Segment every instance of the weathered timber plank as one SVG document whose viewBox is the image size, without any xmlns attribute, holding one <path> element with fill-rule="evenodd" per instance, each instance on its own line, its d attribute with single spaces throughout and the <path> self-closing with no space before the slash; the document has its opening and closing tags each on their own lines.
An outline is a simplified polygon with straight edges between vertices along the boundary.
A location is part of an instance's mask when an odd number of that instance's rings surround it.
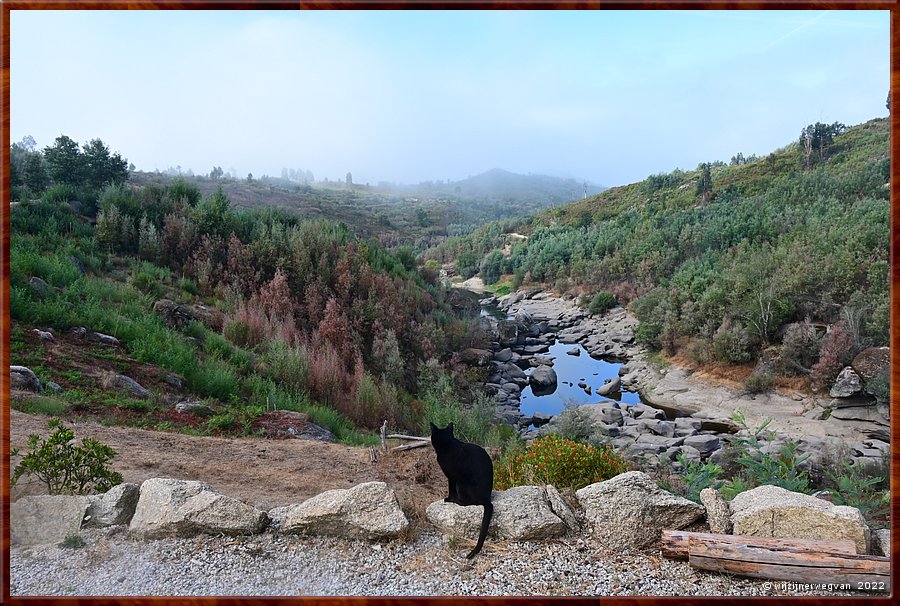
<svg viewBox="0 0 900 606">
<path fill-rule="evenodd" d="M 725 534 L 703 533 L 673 530 L 662 530 L 662 553 L 664 557 L 675 559 L 687 559 L 689 555 L 689 542 L 690 538 L 705 539 L 727 545 L 745 545 L 775 549 L 787 549 L 802 551 L 828 552 L 846 554 L 856 554 L 856 548 L 853 541 L 845 540 L 823 540 L 761 537 Z"/>
<path fill-rule="evenodd" d="M 700 569 L 743 576 L 807 583 L 838 584 L 848 584 L 855 589 L 861 584 L 884 583 L 886 590 L 890 592 L 890 558 L 851 554 L 767 549 L 744 545 L 727 545 L 711 543 L 706 540 L 694 538 L 690 540 L 689 553 L 690 566 Z"/>
</svg>

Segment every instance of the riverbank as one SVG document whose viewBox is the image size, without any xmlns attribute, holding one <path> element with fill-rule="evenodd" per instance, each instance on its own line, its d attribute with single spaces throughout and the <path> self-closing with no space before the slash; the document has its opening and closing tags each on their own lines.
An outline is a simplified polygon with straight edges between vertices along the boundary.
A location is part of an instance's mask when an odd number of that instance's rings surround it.
<svg viewBox="0 0 900 606">
<path fill-rule="evenodd" d="M 579 343 L 592 355 L 624 362 L 620 370 L 622 388 L 638 391 L 643 402 L 664 412 L 667 420 L 686 419 L 700 420 L 709 428 L 721 425 L 719 432 L 703 432 L 722 436 L 724 443 L 738 427 L 730 420 L 735 411 L 743 416 L 748 427 L 756 428 L 771 418 L 768 428 L 776 432 L 775 445 L 788 440 L 797 442 L 801 453 L 808 453 L 814 458 L 844 450 L 855 460 L 876 462 L 881 460 L 881 453 L 889 449 L 887 422 L 874 407 L 846 407 L 845 403 L 827 396 L 776 389 L 760 394 L 751 394 L 741 387 L 715 380 L 707 374 L 674 364 L 665 365 L 653 360 L 649 352 L 633 340 L 638 322 L 634 316 L 622 308 L 615 308 L 600 316 L 592 316 L 578 306 L 575 301 L 541 291 L 518 291 L 495 300 L 498 307 L 511 316 L 531 318 L 537 326 L 545 325 L 549 336 L 564 343 Z M 672 446 L 657 440 L 664 447 L 648 454 L 660 454 Z"/>
</svg>

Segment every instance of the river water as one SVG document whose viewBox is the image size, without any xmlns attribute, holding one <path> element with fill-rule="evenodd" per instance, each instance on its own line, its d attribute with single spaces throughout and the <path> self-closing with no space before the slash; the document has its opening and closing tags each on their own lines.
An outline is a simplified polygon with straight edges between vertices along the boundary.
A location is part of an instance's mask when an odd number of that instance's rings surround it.
<svg viewBox="0 0 900 606">
<path fill-rule="evenodd" d="M 529 385 L 521 391 L 520 411 L 528 416 L 538 412 L 551 415 L 556 415 L 562 412 L 567 405 L 595 404 L 599 402 L 612 400 L 628 404 L 636 404 L 641 402 L 639 394 L 635 392 L 623 391 L 612 394 L 608 397 L 596 395 L 594 391 L 608 379 L 612 380 L 616 377 L 622 364 L 592 358 L 580 344 L 564 344 L 557 341 L 550 347 L 549 352 L 540 355 L 554 358 L 553 368 L 557 375 L 557 389 L 551 393 L 537 396 L 533 393 Z M 483 317 L 491 317 L 499 320 L 514 318 L 493 305 L 483 305 L 479 314 Z M 593 389 L 589 396 L 582 387 L 577 386 L 581 380 Z M 566 352 L 576 348 L 580 351 L 578 356 L 570 355 Z M 529 368 L 524 371 L 529 376 L 534 369 Z"/>
</svg>

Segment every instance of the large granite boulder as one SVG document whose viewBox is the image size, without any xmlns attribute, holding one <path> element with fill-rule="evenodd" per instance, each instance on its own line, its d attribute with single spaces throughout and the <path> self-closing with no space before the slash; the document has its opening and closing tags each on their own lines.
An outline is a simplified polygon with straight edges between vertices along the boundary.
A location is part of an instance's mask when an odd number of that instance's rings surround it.
<svg viewBox="0 0 900 606">
<path fill-rule="evenodd" d="M 132 397 L 140 399 L 145 399 L 150 396 L 150 392 L 136 381 L 133 379 L 125 375 L 116 375 L 112 381 L 112 385 L 129 393 Z"/>
<path fill-rule="evenodd" d="M 533 392 L 537 394 L 543 393 L 544 394 L 552 393 L 557 388 L 557 375 L 555 371 L 552 367 L 543 365 L 535 368 L 529 376 L 529 382 Z"/>
<path fill-rule="evenodd" d="M 129 526 L 132 531 L 145 538 L 186 537 L 204 534 L 242 535 L 262 532 L 268 521 L 266 513 L 231 497 L 219 494 L 203 482 L 158 478 L 152 478 L 142 483 L 138 502 Z"/>
<path fill-rule="evenodd" d="M 553 510 L 550 499 L 545 488 L 541 486 L 521 486 L 492 492 L 492 502 L 494 509 L 487 536 L 510 540 L 537 540 L 551 538 L 563 535 L 567 529 L 566 523 Z M 427 519 L 444 533 L 476 539 L 480 531 L 483 514 L 483 506 L 463 506 L 438 500 L 426 508 Z"/>
<path fill-rule="evenodd" d="M 862 386 L 860 376 L 848 365 L 839 373 L 830 391 L 830 396 L 834 398 L 848 398 L 862 391 Z"/>
<path fill-rule="evenodd" d="M 85 518 L 84 525 L 98 527 L 129 524 L 134 514 L 140 495 L 140 488 L 134 484 L 123 483 L 115 486 L 102 495 L 88 495 L 90 503 Z"/>
<path fill-rule="evenodd" d="M 856 543 L 857 553 L 867 553 L 870 531 L 858 509 L 846 506 L 836 506 L 829 502 L 812 496 L 794 492 L 773 485 L 764 485 L 739 494 L 730 503 L 731 519 L 734 525 L 734 534 L 767 537 L 784 537 L 816 539 L 850 540 Z"/>
<path fill-rule="evenodd" d="M 10 388 L 36 392 L 40 392 L 42 388 L 39 380 L 35 373 L 28 368 L 23 366 L 10 365 Z"/>
<path fill-rule="evenodd" d="M 702 506 L 661 489 L 646 473 L 632 470 L 602 482 L 592 484 L 577 491 L 576 496 L 581 504 L 592 536 L 605 547 L 612 550 L 623 550 L 647 547 L 659 541 L 662 529 L 679 529 L 684 528 L 704 515 L 705 510 Z"/>
<path fill-rule="evenodd" d="M 79 532 L 90 502 L 87 496 L 42 495 L 22 497 L 10 505 L 10 540 L 13 545 L 30 545 L 62 542 L 67 537 Z"/>
<path fill-rule="evenodd" d="M 396 538 L 408 528 L 409 523 L 398 502 L 395 493 L 383 482 L 368 482 L 346 489 L 329 490 L 296 505 L 274 511 L 272 517 L 277 520 L 277 525 L 282 532 L 380 540 Z"/>
</svg>

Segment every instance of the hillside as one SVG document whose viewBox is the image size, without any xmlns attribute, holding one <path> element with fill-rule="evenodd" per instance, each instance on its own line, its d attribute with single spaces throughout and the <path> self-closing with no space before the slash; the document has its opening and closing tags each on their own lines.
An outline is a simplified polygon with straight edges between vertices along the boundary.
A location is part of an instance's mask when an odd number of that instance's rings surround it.
<svg viewBox="0 0 900 606">
<path fill-rule="evenodd" d="M 889 255 L 889 126 L 886 117 L 848 128 L 838 125 L 818 125 L 810 154 L 797 141 L 762 158 L 702 165 L 696 170 L 653 175 L 638 183 L 612 188 L 592 197 L 517 220 L 492 223 L 463 238 L 451 239 L 423 256 L 485 272 L 499 285 L 538 284 L 593 299 L 629 304 L 641 322 L 638 340 L 667 354 L 682 353 L 701 363 L 741 364 L 756 361 L 769 346 L 783 347 L 784 360 L 759 369 L 763 386 L 772 374 L 796 375 L 820 387 L 828 383 L 852 354 L 869 345 L 887 345 L 889 314 L 888 283 Z M 527 241 L 509 241 L 509 233 L 525 234 Z"/>
<path fill-rule="evenodd" d="M 221 178 L 213 179 L 202 176 L 174 176 L 160 173 L 134 172 L 128 181 L 134 186 L 167 187 L 179 179 L 196 187 L 203 196 L 211 196 L 219 187 L 237 209 L 274 208 L 303 219 L 325 218 L 346 223 L 354 233 L 363 238 L 374 237 L 387 246 L 402 244 L 413 245 L 420 249 L 437 245 L 449 236 L 466 234 L 487 222 L 517 216 L 562 204 L 583 196 L 584 185 L 574 180 L 538 175 L 521 175 L 497 169 L 454 182 L 426 182 L 413 185 L 384 185 L 374 186 L 331 182 L 308 184 L 264 176 L 255 180 Z M 603 187 L 587 184 L 589 194 L 597 193 Z"/>
</svg>

